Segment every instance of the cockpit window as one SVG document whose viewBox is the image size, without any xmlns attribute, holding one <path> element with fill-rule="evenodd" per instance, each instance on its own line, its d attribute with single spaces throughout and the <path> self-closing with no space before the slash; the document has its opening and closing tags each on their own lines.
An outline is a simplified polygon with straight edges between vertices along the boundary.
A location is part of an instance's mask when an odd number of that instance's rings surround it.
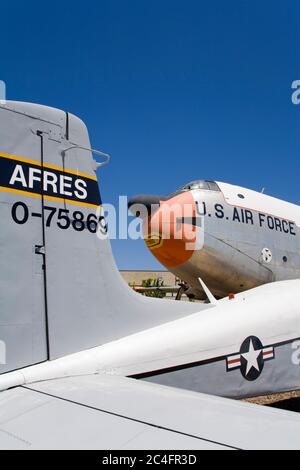
<svg viewBox="0 0 300 470">
<path fill-rule="evenodd" d="M 187 191 L 201 189 L 201 190 L 205 190 L 220 191 L 220 189 L 216 183 L 212 181 L 200 180 L 196 180 L 198 181 L 193 181 L 185 185 L 181 188 L 181 191 Z"/>
<path fill-rule="evenodd" d="M 209 189 L 213 191 L 217 191 L 219 192 L 221 191 L 217 183 L 215 182 L 208 181 Z"/>
<path fill-rule="evenodd" d="M 202 180 L 195 180 L 185 185 L 176 191 L 168 195 L 166 199 L 169 199 L 175 197 L 184 192 L 190 191 L 193 190 L 205 190 L 216 191 L 220 192 L 221 191 L 217 183 L 212 181 Z"/>
</svg>

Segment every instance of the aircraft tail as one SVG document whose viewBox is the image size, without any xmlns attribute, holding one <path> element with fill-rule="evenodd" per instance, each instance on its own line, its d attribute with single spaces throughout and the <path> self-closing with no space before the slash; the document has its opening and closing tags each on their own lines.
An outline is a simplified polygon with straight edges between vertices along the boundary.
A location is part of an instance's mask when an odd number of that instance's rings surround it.
<svg viewBox="0 0 300 470">
<path fill-rule="evenodd" d="M 0 353 L 1 373 L 7 372 L 93 347 L 187 315 L 208 307 L 197 304 L 185 304 L 142 297 L 127 286 L 116 268 L 108 238 L 100 238 L 95 234 L 97 227 L 97 209 L 101 203 L 98 184 L 95 172 L 97 166 L 92 155 L 87 128 L 81 120 L 66 112 L 47 107 L 25 103 L 8 102 L 0 107 L 0 180 L 0 207 L 1 215 L 0 252 L 1 267 L 0 274 Z"/>
</svg>

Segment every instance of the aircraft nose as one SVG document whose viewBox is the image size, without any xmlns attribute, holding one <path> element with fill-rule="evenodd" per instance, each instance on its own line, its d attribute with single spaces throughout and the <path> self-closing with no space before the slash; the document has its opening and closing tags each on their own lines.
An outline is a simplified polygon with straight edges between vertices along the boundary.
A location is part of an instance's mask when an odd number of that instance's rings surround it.
<svg viewBox="0 0 300 470">
<path fill-rule="evenodd" d="M 133 216 L 140 216 L 141 214 L 141 210 L 140 210 L 142 206 L 146 209 L 146 214 L 150 216 L 150 214 L 155 212 L 159 207 L 161 201 L 166 200 L 166 197 L 157 195 L 146 195 L 142 194 L 133 197 L 129 199 L 128 204 L 128 208 Z"/>
<path fill-rule="evenodd" d="M 144 219 L 143 225 L 145 242 L 147 246 L 152 253 L 165 267 L 170 268 L 182 264 L 190 259 L 195 249 L 197 240 L 197 215 L 195 202 L 191 192 L 184 192 L 168 199 L 160 200 L 160 203 L 156 211 Z"/>
</svg>

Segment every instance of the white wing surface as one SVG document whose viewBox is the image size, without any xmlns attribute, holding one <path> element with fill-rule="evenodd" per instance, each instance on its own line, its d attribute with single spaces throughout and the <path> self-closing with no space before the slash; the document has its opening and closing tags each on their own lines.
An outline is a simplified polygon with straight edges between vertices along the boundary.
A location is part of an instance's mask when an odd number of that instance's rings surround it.
<svg viewBox="0 0 300 470">
<path fill-rule="evenodd" d="M 96 375 L 47 381 L 2 392 L 0 396 L 0 448 L 13 449 L 173 449 L 294 449 L 299 447 L 300 419 L 298 414 L 264 408 L 258 406 L 138 381 L 133 379 Z"/>
</svg>

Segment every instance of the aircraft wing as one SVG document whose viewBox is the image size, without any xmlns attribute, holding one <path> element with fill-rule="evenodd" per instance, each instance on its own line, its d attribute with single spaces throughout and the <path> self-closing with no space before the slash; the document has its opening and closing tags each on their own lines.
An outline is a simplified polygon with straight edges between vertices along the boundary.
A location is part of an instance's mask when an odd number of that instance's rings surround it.
<svg viewBox="0 0 300 470">
<path fill-rule="evenodd" d="M 300 419 L 297 414 L 265 408 L 254 405 L 171 388 L 126 378 L 98 375 L 89 375 L 41 382 L 28 386 L 11 389 L 0 394 L 0 449 L 120 449 L 124 450 L 149 449 L 197 449 L 294 449 L 299 447 Z"/>
</svg>

